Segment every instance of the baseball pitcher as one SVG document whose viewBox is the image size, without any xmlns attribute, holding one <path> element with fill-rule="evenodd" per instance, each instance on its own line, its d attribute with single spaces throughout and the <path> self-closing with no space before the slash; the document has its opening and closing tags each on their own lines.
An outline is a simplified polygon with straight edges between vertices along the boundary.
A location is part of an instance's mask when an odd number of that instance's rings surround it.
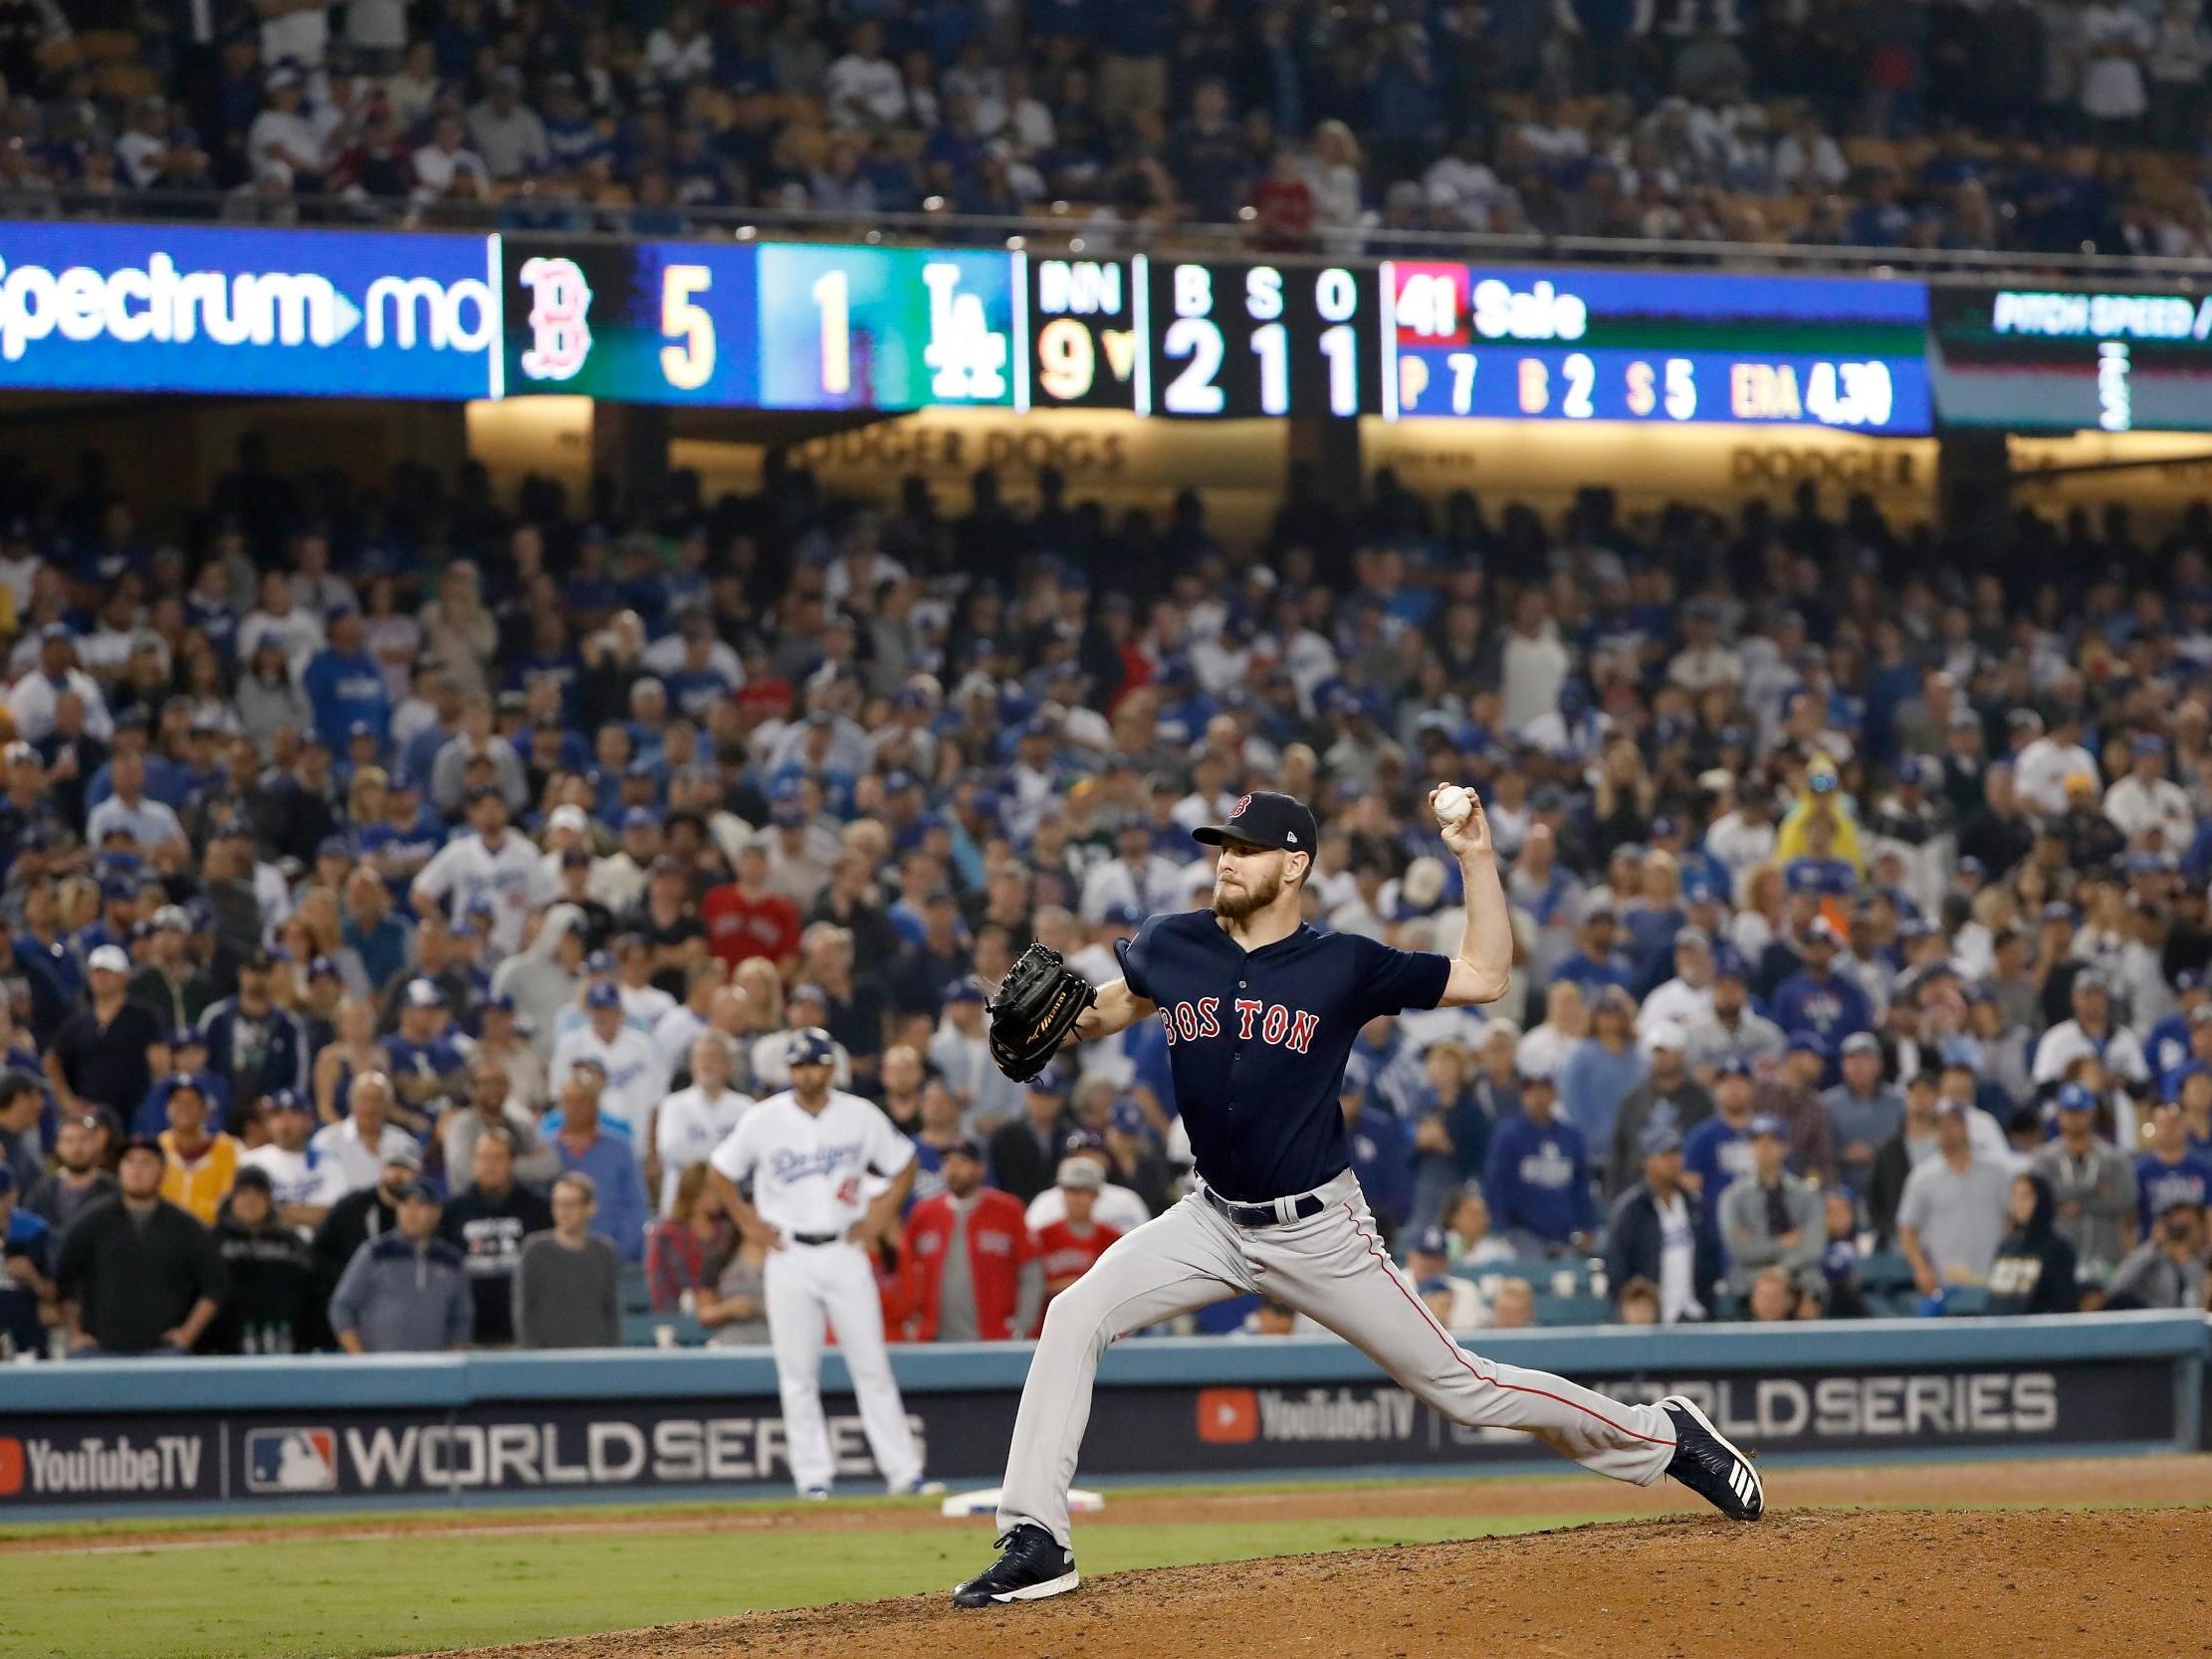
<svg viewBox="0 0 2212 1659">
<path fill-rule="evenodd" d="M 1473 793 L 1444 784 L 1429 798 L 1464 876 L 1465 922 L 1457 955 L 1401 951 L 1356 934 L 1322 934 L 1300 921 L 1299 900 L 1318 840 L 1313 813 L 1293 796 L 1258 791 L 1239 798 L 1225 823 L 1192 832 L 1219 852 L 1212 910 L 1156 916 L 1117 950 L 1124 977 L 1095 991 L 1035 945 L 1009 971 L 993 1000 L 993 1053 L 1010 1077 L 1032 1076 L 1066 1037 L 1106 1037 L 1143 1018 L 1161 1018 L 1200 1184 L 1184 1201 L 1123 1237 L 1049 1307 L 1022 1393 L 998 1510 L 998 1560 L 953 1592 L 957 1604 L 975 1607 L 1055 1595 L 1077 1587 L 1067 1504 L 1101 1353 L 1118 1337 L 1238 1293 L 1258 1292 L 1308 1315 L 1365 1350 L 1402 1385 L 1459 1424 L 1523 1429 L 1594 1471 L 1643 1486 L 1670 1474 L 1732 1518 L 1756 1521 L 1764 1508 L 1759 1473 L 1689 1400 L 1676 1394 L 1653 1406 L 1620 1402 L 1555 1376 L 1489 1361 L 1457 1346 L 1385 1251 L 1350 1165 L 1337 1088 L 1360 1026 L 1380 1014 L 1494 1001 L 1506 988 L 1513 941 L 1488 826 Z"/>
</svg>

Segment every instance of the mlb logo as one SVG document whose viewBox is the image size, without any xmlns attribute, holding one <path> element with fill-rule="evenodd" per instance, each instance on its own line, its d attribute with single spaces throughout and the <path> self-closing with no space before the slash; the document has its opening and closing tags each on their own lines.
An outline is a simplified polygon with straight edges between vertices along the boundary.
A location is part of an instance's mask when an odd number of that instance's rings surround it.
<svg viewBox="0 0 2212 1659">
<path fill-rule="evenodd" d="M 245 1448 L 246 1485 L 249 1492 L 275 1494 L 331 1492 L 337 1490 L 337 1464 L 334 1432 L 328 1428 L 262 1429 L 248 1431 Z"/>
</svg>

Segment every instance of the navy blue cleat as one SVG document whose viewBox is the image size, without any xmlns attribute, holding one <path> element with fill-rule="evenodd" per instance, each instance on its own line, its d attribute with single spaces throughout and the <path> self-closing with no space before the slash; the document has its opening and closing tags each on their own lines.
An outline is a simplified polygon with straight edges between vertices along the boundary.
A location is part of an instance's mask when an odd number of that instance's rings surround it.
<svg viewBox="0 0 2212 1659">
<path fill-rule="evenodd" d="M 1071 1552 L 1058 1544 L 1046 1529 L 1025 1522 L 996 1539 L 1001 1557 L 981 1575 L 957 1586 L 953 1593 L 957 1606 L 974 1607 L 1044 1598 L 1075 1589 L 1080 1581 Z"/>
<path fill-rule="evenodd" d="M 1677 1446 L 1666 1472 L 1733 1520 L 1757 1522 L 1764 1512 L 1763 1486 L 1754 1464 L 1718 1431 L 1694 1402 L 1681 1395 L 1668 1395 L 1659 1402 L 1675 1428 Z"/>
</svg>

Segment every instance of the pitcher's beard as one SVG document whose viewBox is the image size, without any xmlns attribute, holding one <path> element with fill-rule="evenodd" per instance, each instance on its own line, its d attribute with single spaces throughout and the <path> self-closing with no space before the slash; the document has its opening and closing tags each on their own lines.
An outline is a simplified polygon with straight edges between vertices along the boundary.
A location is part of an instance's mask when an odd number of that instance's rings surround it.
<svg viewBox="0 0 2212 1659">
<path fill-rule="evenodd" d="M 1216 917 L 1232 922 L 1240 922 L 1273 902 L 1282 890 L 1282 879 L 1278 876 L 1261 886 L 1253 887 L 1247 886 L 1225 891 L 1217 885 L 1212 907 Z"/>
</svg>

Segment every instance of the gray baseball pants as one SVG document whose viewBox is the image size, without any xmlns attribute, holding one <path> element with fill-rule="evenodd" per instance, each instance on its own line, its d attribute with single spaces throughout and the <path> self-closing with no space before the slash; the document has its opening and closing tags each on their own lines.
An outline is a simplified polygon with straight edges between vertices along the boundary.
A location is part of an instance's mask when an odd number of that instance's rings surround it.
<svg viewBox="0 0 2212 1659">
<path fill-rule="evenodd" d="M 997 1513 L 1000 1532 L 1027 1522 L 1047 1529 L 1063 1546 L 1069 1542 L 1068 1496 L 1089 1414 L 1097 1366 L 1108 1344 L 1129 1333 L 1248 1291 L 1263 1294 L 1309 1316 L 1365 1352 L 1404 1387 L 1455 1423 L 1521 1429 L 1597 1473 L 1646 1486 L 1663 1475 L 1675 1446 L 1671 1422 L 1658 1406 L 1623 1403 L 1547 1373 L 1496 1363 L 1462 1348 L 1429 1311 L 1383 1246 L 1355 1176 L 1348 1170 L 1316 1190 L 1326 1207 L 1308 1218 L 1263 1228 L 1240 1228 L 1196 1192 L 1114 1243 L 1085 1275 L 1051 1302 L 1025 1382 Z"/>
</svg>

